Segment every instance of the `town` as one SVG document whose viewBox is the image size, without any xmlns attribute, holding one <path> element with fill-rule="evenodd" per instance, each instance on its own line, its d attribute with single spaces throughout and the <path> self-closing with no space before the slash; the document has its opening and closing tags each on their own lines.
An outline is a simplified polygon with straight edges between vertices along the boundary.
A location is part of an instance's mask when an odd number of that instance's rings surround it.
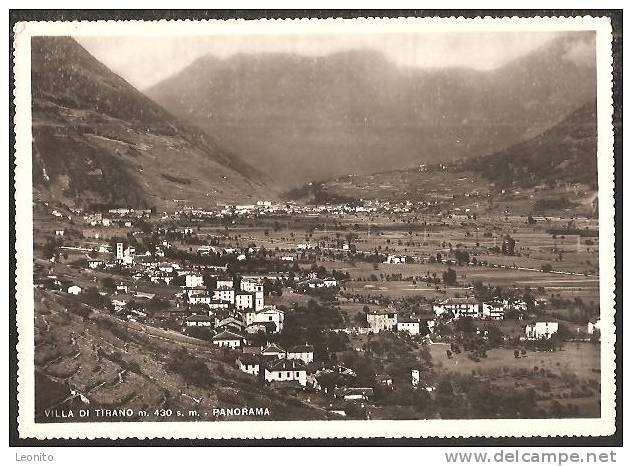
<svg viewBox="0 0 632 466">
<path fill-rule="evenodd" d="M 39 292 L 55 296 L 66 311 L 86 317 L 90 312 L 108 317 L 109 322 L 176 342 L 200 341 L 245 375 L 251 383 L 292 396 L 335 417 L 371 419 L 393 416 L 405 406 L 414 405 L 418 416 L 455 417 L 457 399 L 473 403 L 492 382 L 503 386 L 515 383 L 522 387 L 515 396 L 530 400 L 529 413 L 512 411 L 511 401 L 500 403 L 487 415 L 520 416 L 585 416 L 598 410 L 599 382 L 591 368 L 582 369 L 582 377 L 568 375 L 587 363 L 598 367 L 599 322 L 596 220 L 591 218 L 534 217 L 508 213 L 501 218 L 468 208 L 439 209 L 432 203 L 373 201 L 315 205 L 260 200 L 252 204 L 204 208 L 181 207 L 172 212 L 116 207 L 86 210 L 64 206 L 36 205 L 34 283 Z M 469 394 L 463 378 L 470 379 L 479 392 Z M 462 378 L 457 388 L 454 373 Z"/>
</svg>

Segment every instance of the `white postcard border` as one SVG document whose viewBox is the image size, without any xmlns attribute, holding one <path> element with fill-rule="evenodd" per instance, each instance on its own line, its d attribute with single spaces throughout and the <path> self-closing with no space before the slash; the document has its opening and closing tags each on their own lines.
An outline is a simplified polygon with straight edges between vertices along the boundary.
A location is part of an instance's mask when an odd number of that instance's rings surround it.
<svg viewBox="0 0 632 466">
<path fill-rule="evenodd" d="M 20 438 L 55 439 L 137 438 L 190 439 L 359 438 L 496 437 L 571 436 L 602 436 L 614 434 L 616 409 L 615 360 L 615 306 L 614 144 L 612 92 L 612 28 L 608 17 L 581 17 L 427 18 L 403 18 L 208 20 L 26 22 L 16 23 L 14 44 L 16 165 L 15 170 L 17 284 L 16 289 L 18 341 L 18 429 Z M 57 423 L 34 423 L 34 360 L 32 200 L 30 40 L 32 36 L 45 35 L 87 36 L 92 35 L 153 35 L 265 34 L 400 33 L 450 31 L 573 31 L 592 30 L 596 32 L 597 70 L 598 169 L 599 203 L 601 343 L 601 417 L 593 419 L 426 420 L 314 421 L 141 422 Z"/>
</svg>

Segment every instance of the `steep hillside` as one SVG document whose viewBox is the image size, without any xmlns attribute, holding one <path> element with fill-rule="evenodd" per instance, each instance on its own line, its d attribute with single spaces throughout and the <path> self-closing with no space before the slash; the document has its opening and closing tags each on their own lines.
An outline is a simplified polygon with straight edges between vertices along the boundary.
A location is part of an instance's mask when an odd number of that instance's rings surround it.
<svg viewBox="0 0 632 466">
<path fill-rule="evenodd" d="M 184 125 L 94 58 L 73 39 L 66 37 L 34 37 L 32 41 L 33 176 L 37 197 L 81 205 L 100 204 L 140 206 L 159 206 L 181 199 L 205 203 L 252 198 L 264 189 L 262 174 L 217 145 L 208 134 Z"/>
<path fill-rule="evenodd" d="M 595 101 L 582 106 L 552 128 L 533 138 L 491 155 L 472 160 L 466 166 L 500 187 L 514 186 L 527 187 L 538 185 L 554 186 L 559 183 L 582 183 L 597 189 L 597 122 Z"/>
<path fill-rule="evenodd" d="M 122 321 L 81 304 L 72 297 L 36 290 L 35 299 L 35 415 L 38 422 L 89 421 L 155 421 L 272 420 L 325 419 L 327 414 L 322 410 L 306 404 L 296 397 L 284 394 L 261 385 L 254 376 L 245 374 L 235 367 L 235 354 L 215 348 L 207 342 L 135 323 Z M 268 408 L 269 416 L 217 416 L 216 408 L 245 408 Z M 90 407 L 91 418 L 47 418 L 47 410 L 70 410 Z M 98 409 L 130 410 L 134 415 L 115 419 L 95 416 Z M 165 410 L 171 410 L 172 416 L 157 414 Z M 147 412 L 147 417 L 138 417 L 140 410 Z"/>
<path fill-rule="evenodd" d="M 535 135 L 556 123 L 574 109 L 595 95 L 594 63 L 578 60 L 572 52 L 580 44 L 594 48 L 593 37 L 583 34 L 569 34 L 546 44 L 541 48 L 498 69 L 487 71 L 467 69 L 418 69 L 398 67 L 379 52 L 367 50 L 312 57 L 285 54 L 237 55 L 221 60 L 211 56 L 201 58 L 182 71 L 148 90 L 148 95 L 178 116 L 218 136 L 219 140 L 287 187 L 309 180 L 329 178 L 351 173 L 362 174 L 409 166 L 419 161 L 431 163 L 491 153 Z"/>
</svg>

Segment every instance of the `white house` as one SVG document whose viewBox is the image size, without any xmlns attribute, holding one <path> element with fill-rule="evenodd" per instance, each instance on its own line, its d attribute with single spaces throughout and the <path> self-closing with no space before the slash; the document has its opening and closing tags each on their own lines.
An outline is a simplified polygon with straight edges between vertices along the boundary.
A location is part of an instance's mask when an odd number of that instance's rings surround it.
<svg viewBox="0 0 632 466">
<path fill-rule="evenodd" d="M 185 326 L 190 327 L 212 327 L 214 320 L 213 318 L 207 315 L 193 315 L 185 318 Z"/>
<path fill-rule="evenodd" d="M 212 337 L 212 343 L 217 346 L 221 348 L 222 347 L 237 348 L 242 346 L 244 338 L 240 335 L 226 330 Z"/>
<path fill-rule="evenodd" d="M 587 326 L 587 334 L 592 335 L 596 332 L 594 331 L 600 331 L 600 319 L 598 318 L 596 319 L 592 319 L 588 321 Z"/>
<path fill-rule="evenodd" d="M 384 310 L 375 310 L 367 313 L 367 323 L 372 332 L 377 333 L 384 330 L 396 330 L 397 326 L 398 318 L 397 312 L 391 308 Z"/>
<path fill-rule="evenodd" d="M 128 302 L 131 300 L 129 296 L 123 295 L 119 295 L 111 300 L 115 310 L 118 311 L 124 309 Z"/>
<path fill-rule="evenodd" d="M 232 288 L 222 287 L 217 289 L 213 290 L 213 300 L 215 300 L 232 303 L 234 304 L 235 300 L 235 290 Z"/>
<path fill-rule="evenodd" d="M 264 291 L 262 290 L 258 290 L 254 292 L 254 307 L 255 311 L 261 311 L 265 307 L 264 296 Z"/>
<path fill-rule="evenodd" d="M 503 320 L 505 313 L 505 303 L 494 301 L 490 302 L 483 303 L 482 308 L 482 319 L 499 320 Z"/>
<path fill-rule="evenodd" d="M 331 277 L 326 277 L 328 278 L 323 279 L 323 283 L 325 287 L 336 287 L 338 284 L 337 280 L 335 278 Z"/>
<path fill-rule="evenodd" d="M 235 294 L 235 306 L 237 310 L 254 309 L 254 293 L 241 291 L 236 293 Z"/>
<path fill-rule="evenodd" d="M 341 398 L 348 401 L 364 401 L 368 400 L 373 396 L 374 392 L 373 388 L 355 387 L 350 387 L 348 388 L 342 388 L 336 389 L 334 393 L 336 397 Z"/>
<path fill-rule="evenodd" d="M 190 305 L 201 304 L 205 304 L 209 305 L 211 303 L 212 299 L 210 295 L 206 294 L 195 294 L 197 295 L 192 295 L 188 297 L 188 302 Z"/>
<path fill-rule="evenodd" d="M 173 276 L 161 273 L 157 273 L 153 274 L 149 277 L 151 282 L 154 283 L 161 283 L 170 284 L 174 277 Z"/>
<path fill-rule="evenodd" d="M 388 255 L 384 263 L 391 264 L 396 264 L 405 263 L 406 261 L 406 256 L 392 255 Z"/>
<path fill-rule="evenodd" d="M 205 287 L 201 286 L 197 286 L 195 287 L 185 287 L 183 291 L 183 294 L 190 296 L 207 294 L 207 290 Z"/>
<path fill-rule="evenodd" d="M 89 258 L 88 263 L 89 268 L 93 269 L 102 268 L 105 266 L 105 261 L 101 259 L 90 259 Z"/>
<path fill-rule="evenodd" d="M 265 365 L 265 379 L 267 382 L 290 381 L 296 381 L 302 386 L 307 386 L 307 368 L 303 362 L 298 360 L 293 360 L 281 359 Z"/>
<path fill-rule="evenodd" d="M 292 347 L 287 350 L 286 357 L 288 359 L 302 360 L 306 365 L 314 361 L 314 349 L 312 345 L 306 345 L 300 345 Z"/>
<path fill-rule="evenodd" d="M 270 344 L 261 351 L 261 354 L 265 357 L 275 357 L 278 359 L 284 359 L 286 356 L 286 351 L 280 346 L 274 343 Z"/>
<path fill-rule="evenodd" d="M 505 299 L 504 302 L 506 308 L 524 312 L 528 310 L 528 306 L 527 302 L 522 299 L 514 297 L 513 298 Z"/>
<path fill-rule="evenodd" d="M 242 279 L 240 285 L 240 289 L 245 292 L 253 293 L 259 291 L 264 292 L 264 285 L 260 281 L 251 279 Z"/>
<path fill-rule="evenodd" d="M 323 280 L 318 278 L 314 278 L 305 282 L 309 288 L 316 289 L 325 287 L 325 284 Z"/>
<path fill-rule="evenodd" d="M 232 331 L 237 332 L 243 332 L 244 328 L 244 323 L 240 320 L 230 316 L 223 319 L 216 317 L 215 322 L 215 326 L 219 329 Z"/>
<path fill-rule="evenodd" d="M 236 308 L 241 310 L 248 309 L 253 309 L 257 311 L 262 310 L 264 306 L 264 285 L 258 281 L 249 279 L 243 279 L 240 284 L 240 291 L 235 293 L 235 303 Z"/>
<path fill-rule="evenodd" d="M 256 355 L 248 353 L 240 355 L 237 360 L 237 365 L 241 371 L 253 375 L 258 375 L 260 368 L 260 358 Z"/>
<path fill-rule="evenodd" d="M 229 309 L 230 305 L 230 303 L 216 300 L 211 300 L 208 304 L 210 310 L 214 310 Z"/>
<path fill-rule="evenodd" d="M 414 387 L 418 386 L 420 382 L 420 370 L 418 369 L 412 369 L 411 372 L 411 382 L 413 386 Z"/>
<path fill-rule="evenodd" d="M 559 323 L 555 322 L 533 322 L 525 326 L 525 334 L 526 338 L 530 340 L 547 339 L 551 338 L 552 334 L 557 333 L 559 327 Z"/>
<path fill-rule="evenodd" d="M 228 289 L 232 289 L 234 286 L 233 280 L 231 279 L 218 279 L 217 281 L 216 288 L 219 289 L 224 288 Z"/>
<path fill-rule="evenodd" d="M 82 292 L 82 288 L 80 286 L 76 285 L 71 285 L 73 286 L 68 287 L 67 291 L 69 294 L 78 295 Z"/>
<path fill-rule="evenodd" d="M 185 283 L 186 287 L 191 287 L 189 288 L 203 286 L 204 281 L 202 275 L 194 274 L 187 274 L 185 279 Z"/>
<path fill-rule="evenodd" d="M 259 311 L 253 310 L 246 312 L 244 316 L 247 327 L 252 324 L 269 322 L 275 324 L 276 329 L 275 333 L 281 332 L 283 328 L 284 318 L 284 312 L 276 308 L 276 306 L 266 306 Z"/>
<path fill-rule="evenodd" d="M 405 318 L 398 320 L 396 326 L 397 332 L 407 332 L 411 335 L 418 335 L 420 332 L 420 322 L 417 320 Z"/>
<path fill-rule="evenodd" d="M 438 317 L 445 313 L 452 313 L 455 319 L 458 319 L 462 317 L 480 318 L 481 315 L 480 310 L 480 305 L 475 298 L 467 297 L 463 297 L 459 298 L 448 298 L 441 302 L 433 305 L 433 310 Z"/>
</svg>

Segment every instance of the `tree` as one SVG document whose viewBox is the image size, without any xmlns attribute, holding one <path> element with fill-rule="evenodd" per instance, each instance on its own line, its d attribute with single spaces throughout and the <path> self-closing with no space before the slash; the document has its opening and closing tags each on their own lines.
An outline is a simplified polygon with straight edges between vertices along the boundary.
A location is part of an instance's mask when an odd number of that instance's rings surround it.
<svg viewBox="0 0 632 466">
<path fill-rule="evenodd" d="M 438 383 L 436 394 L 436 399 L 439 404 L 445 406 L 452 404 L 454 396 L 454 389 L 450 381 L 445 379 Z"/>
<path fill-rule="evenodd" d="M 169 302 L 158 297 L 154 297 L 148 301 L 146 306 L 146 310 L 148 315 L 152 315 L 157 312 L 167 309 L 169 306 Z"/>
<path fill-rule="evenodd" d="M 470 256 L 468 252 L 464 250 L 457 250 L 455 253 L 455 257 L 457 261 L 458 265 L 468 264 L 470 260 Z"/>
<path fill-rule="evenodd" d="M 541 270 L 541 271 L 546 273 L 550 273 L 553 269 L 551 265 L 552 264 L 546 264 L 542 265 Z"/>
<path fill-rule="evenodd" d="M 489 326 L 486 328 L 487 332 L 488 341 L 491 346 L 498 346 L 502 344 L 503 340 L 503 336 L 502 332 L 499 327 L 495 326 Z"/>
<path fill-rule="evenodd" d="M 116 289 L 116 286 L 114 281 L 111 276 L 106 276 L 101 280 L 101 284 L 105 291 L 112 292 Z"/>
<path fill-rule="evenodd" d="M 182 376 L 186 383 L 204 388 L 213 384 L 213 378 L 207 366 L 203 360 L 199 359 L 194 355 L 189 353 L 185 348 L 182 348 L 172 353 L 168 359 L 165 368 L 168 372 L 173 372 Z"/>
<path fill-rule="evenodd" d="M 140 228 L 141 231 L 145 234 L 151 234 L 152 230 L 152 227 L 150 223 L 143 219 L 139 219 L 136 223 L 136 226 Z"/>
<path fill-rule="evenodd" d="M 456 321 L 456 329 L 466 334 L 471 334 L 475 332 L 475 326 L 472 317 L 467 316 L 462 318 L 461 318 Z"/>
<path fill-rule="evenodd" d="M 51 238 L 47 238 L 47 240 L 44 246 L 43 247 L 43 254 L 46 259 L 50 259 L 54 257 L 55 257 L 56 249 L 56 245 L 55 241 Z"/>
<path fill-rule="evenodd" d="M 457 281 L 457 275 L 456 271 L 451 268 L 448 268 L 447 271 L 443 272 L 443 281 L 445 285 L 455 285 Z"/>
</svg>

